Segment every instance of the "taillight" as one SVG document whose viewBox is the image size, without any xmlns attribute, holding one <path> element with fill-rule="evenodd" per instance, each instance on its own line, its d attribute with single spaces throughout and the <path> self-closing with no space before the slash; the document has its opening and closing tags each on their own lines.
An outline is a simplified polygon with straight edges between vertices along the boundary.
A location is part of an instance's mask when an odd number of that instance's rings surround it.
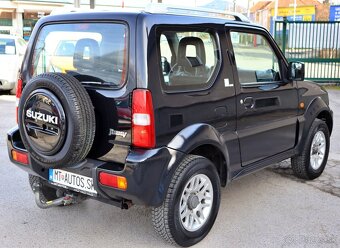
<svg viewBox="0 0 340 248">
<path fill-rule="evenodd" d="M 99 175 L 99 180 L 100 184 L 111 187 L 123 190 L 126 190 L 127 188 L 127 181 L 125 177 L 115 175 L 104 172 L 100 172 Z"/>
<path fill-rule="evenodd" d="M 20 163 L 27 165 L 29 164 L 28 155 L 28 154 L 24 152 L 20 152 L 15 150 L 12 150 L 11 153 L 13 160 Z"/>
<path fill-rule="evenodd" d="M 154 114 L 152 100 L 152 96 L 150 91 L 143 89 L 137 89 L 133 91 L 132 104 L 132 142 L 133 146 L 137 147 L 146 148 L 153 148 L 155 145 L 155 135 Z"/>
<path fill-rule="evenodd" d="M 22 94 L 22 79 L 20 78 L 18 78 L 16 93 L 16 120 L 18 124 L 18 115 L 19 101 Z"/>
</svg>

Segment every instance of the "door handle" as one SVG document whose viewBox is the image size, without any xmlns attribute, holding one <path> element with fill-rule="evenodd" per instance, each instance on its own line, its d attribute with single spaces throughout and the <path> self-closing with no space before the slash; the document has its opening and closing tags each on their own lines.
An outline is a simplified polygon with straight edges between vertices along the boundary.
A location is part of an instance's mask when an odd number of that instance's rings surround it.
<svg viewBox="0 0 340 248">
<path fill-rule="evenodd" d="M 255 102 L 253 98 L 251 97 L 246 97 L 246 98 L 242 100 L 242 98 L 240 102 L 242 104 L 243 104 L 246 109 L 250 109 L 254 108 L 254 104 Z"/>
</svg>

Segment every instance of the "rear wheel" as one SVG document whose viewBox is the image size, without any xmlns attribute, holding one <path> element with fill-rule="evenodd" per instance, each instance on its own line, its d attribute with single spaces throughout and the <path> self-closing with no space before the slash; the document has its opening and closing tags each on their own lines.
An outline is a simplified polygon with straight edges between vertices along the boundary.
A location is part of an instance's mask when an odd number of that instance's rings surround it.
<svg viewBox="0 0 340 248">
<path fill-rule="evenodd" d="M 292 168 L 295 175 L 300 178 L 310 180 L 317 178 L 321 175 L 326 165 L 328 157 L 329 152 L 330 136 L 329 132 L 328 127 L 324 121 L 317 119 L 313 123 L 311 127 L 307 138 L 305 144 L 303 151 L 300 155 L 296 156 L 291 159 Z"/>
<path fill-rule="evenodd" d="M 196 244 L 208 234 L 214 223 L 219 209 L 220 199 L 220 182 L 218 174 L 215 167 L 209 159 L 195 155 L 188 155 L 177 169 L 172 179 L 165 199 L 162 205 L 152 210 L 152 219 L 154 227 L 157 233 L 170 243 L 176 243 L 179 245 L 187 247 Z"/>
</svg>

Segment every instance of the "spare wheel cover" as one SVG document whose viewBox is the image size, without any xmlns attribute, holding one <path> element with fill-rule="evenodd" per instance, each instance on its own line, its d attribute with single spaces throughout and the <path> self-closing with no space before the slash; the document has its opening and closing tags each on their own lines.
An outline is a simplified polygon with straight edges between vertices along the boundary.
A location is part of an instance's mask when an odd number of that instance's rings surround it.
<svg viewBox="0 0 340 248">
<path fill-rule="evenodd" d="M 23 108 L 22 114 L 22 118 L 24 126 L 24 130 L 29 144 L 35 151 L 44 155 L 49 156 L 56 154 L 62 147 L 65 140 L 67 129 L 67 124 L 64 110 L 62 105 L 56 96 L 50 91 L 46 89 L 36 89 L 28 96 Z"/>
</svg>

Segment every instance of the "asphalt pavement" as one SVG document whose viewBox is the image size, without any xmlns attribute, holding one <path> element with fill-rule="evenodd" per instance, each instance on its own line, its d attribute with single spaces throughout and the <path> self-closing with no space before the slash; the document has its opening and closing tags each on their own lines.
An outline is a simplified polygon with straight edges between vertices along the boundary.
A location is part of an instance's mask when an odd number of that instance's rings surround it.
<svg viewBox="0 0 340 248">
<path fill-rule="evenodd" d="M 334 129 L 331 141 L 331 152 L 328 164 L 323 174 L 319 179 L 309 182 L 299 180 L 292 176 L 289 161 L 286 161 L 233 182 L 226 188 L 222 189 L 222 198 L 220 210 L 214 226 L 208 236 L 194 247 L 340 247 L 340 91 L 330 91 L 331 106 L 334 111 Z M 8 129 L 15 125 L 15 98 L 11 96 L 1 95 L 0 101 L 0 247 L 113 247 L 172 247 L 162 240 L 153 230 L 150 219 L 152 211 L 148 208 L 134 206 L 128 210 L 121 210 L 115 207 L 92 200 L 88 200 L 80 204 L 67 207 L 60 207 L 43 210 L 38 208 L 34 201 L 34 197 L 29 186 L 27 174 L 10 163 L 7 153 L 6 138 L 6 133 Z"/>
</svg>

